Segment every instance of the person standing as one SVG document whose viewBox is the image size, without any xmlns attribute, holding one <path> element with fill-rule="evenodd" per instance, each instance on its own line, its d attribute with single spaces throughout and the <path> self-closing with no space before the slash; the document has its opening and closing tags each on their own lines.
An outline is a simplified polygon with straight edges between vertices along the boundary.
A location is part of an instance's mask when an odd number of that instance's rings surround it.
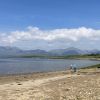
<svg viewBox="0 0 100 100">
<path fill-rule="evenodd" d="M 74 64 L 73 67 L 73 71 L 76 72 L 77 71 L 76 64 Z"/>
</svg>

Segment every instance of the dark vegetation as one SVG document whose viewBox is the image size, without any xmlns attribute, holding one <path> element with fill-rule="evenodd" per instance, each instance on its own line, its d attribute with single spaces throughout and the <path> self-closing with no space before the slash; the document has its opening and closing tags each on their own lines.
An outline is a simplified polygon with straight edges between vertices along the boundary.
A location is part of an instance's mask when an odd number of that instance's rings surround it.
<svg viewBox="0 0 100 100">
<path fill-rule="evenodd" d="M 81 58 L 79 59 L 83 58 L 87 58 L 91 59 L 95 58 L 93 59 L 100 58 L 100 54 L 86 54 L 84 55 L 70 55 L 60 56 L 56 56 L 42 55 L 27 55 L 17 56 L 15 57 L 26 58 L 42 58 L 55 59 L 77 59 Z"/>
<path fill-rule="evenodd" d="M 96 65 L 89 66 L 81 68 L 82 69 L 87 69 L 96 68 L 100 68 L 100 64 L 96 64 Z"/>
</svg>

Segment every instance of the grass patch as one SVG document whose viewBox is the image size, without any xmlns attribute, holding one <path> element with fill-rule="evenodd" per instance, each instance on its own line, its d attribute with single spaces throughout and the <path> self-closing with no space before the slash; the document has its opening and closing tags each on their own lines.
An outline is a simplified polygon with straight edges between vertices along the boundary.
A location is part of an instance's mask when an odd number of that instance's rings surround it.
<svg viewBox="0 0 100 100">
<path fill-rule="evenodd" d="M 82 69 L 87 69 L 96 68 L 100 68 L 100 64 L 96 64 L 96 65 L 89 66 L 81 68 Z"/>
</svg>

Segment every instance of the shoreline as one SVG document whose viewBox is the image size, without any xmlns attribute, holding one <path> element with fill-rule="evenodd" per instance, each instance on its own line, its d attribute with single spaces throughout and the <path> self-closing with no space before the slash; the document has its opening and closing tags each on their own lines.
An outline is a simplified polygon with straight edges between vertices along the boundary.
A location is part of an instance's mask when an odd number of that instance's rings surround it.
<svg viewBox="0 0 100 100">
<path fill-rule="evenodd" d="M 79 57 L 73 58 L 75 57 L 67 58 L 62 58 L 64 57 L 60 58 L 62 57 L 54 58 L 41 58 L 37 57 L 33 57 L 31 58 L 38 59 L 36 58 L 43 59 L 62 59 L 66 60 L 64 59 L 71 60 L 87 60 L 100 61 L 100 58 L 87 58 L 89 57 L 86 58 L 82 57 L 84 58 Z M 9 58 L 13 59 L 14 58 L 15 59 L 19 57 L 9 57 L 7 58 L 2 58 L 3 59 L 9 59 Z M 21 59 L 25 58 L 23 57 L 21 58 L 19 59 Z M 26 59 L 28 59 L 27 56 Z M 1 58 L 0 58 L 0 59 L 1 59 Z"/>
<path fill-rule="evenodd" d="M 96 65 L 89 66 L 80 68 L 78 68 L 76 73 L 71 69 L 72 70 L 68 69 L 64 70 L 54 71 L 40 72 L 36 72 L 24 73 L 10 74 L 4 74 L 0 75 L 0 83 L 2 83 L 2 80 L 6 82 L 7 79 L 7 82 L 18 80 L 21 80 L 22 77 L 23 82 L 25 80 L 26 82 L 26 79 L 30 79 L 34 78 L 34 79 L 46 77 L 51 76 L 49 77 L 60 75 L 65 75 L 72 74 L 70 75 L 77 74 L 82 74 L 86 73 L 84 74 L 91 73 L 99 73 L 96 71 L 97 70 L 100 69 L 96 67 L 100 66 L 100 64 L 96 64 Z M 93 72 L 89 72 L 89 70 L 93 70 L 95 71 Z M 95 70 L 93 69 L 97 69 Z"/>
<path fill-rule="evenodd" d="M 4 76 L 0 76 L 0 100 L 99 100 L 100 96 L 100 75 L 100 70 L 93 68 L 90 69 L 80 69 L 75 73 L 74 74 L 72 70 L 61 71 L 51 72 L 44 72 L 32 73 L 16 75 Z"/>
<path fill-rule="evenodd" d="M 20 80 L 24 81 L 32 79 L 44 78 L 45 77 L 50 77 L 54 76 L 61 75 L 69 74 L 71 72 L 67 71 L 53 71 L 49 72 L 40 72 L 26 73 L 16 74 L 12 74 L 0 75 L 0 83 L 4 83 L 2 82 L 6 83 L 9 82 L 7 83 L 11 82 L 16 81 L 22 81 Z"/>
</svg>

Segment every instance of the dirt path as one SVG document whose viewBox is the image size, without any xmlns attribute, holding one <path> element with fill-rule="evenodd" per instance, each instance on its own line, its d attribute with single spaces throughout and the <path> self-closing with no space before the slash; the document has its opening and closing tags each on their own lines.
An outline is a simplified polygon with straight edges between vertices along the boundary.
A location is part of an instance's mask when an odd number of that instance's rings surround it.
<svg viewBox="0 0 100 100">
<path fill-rule="evenodd" d="M 29 94 L 34 91 L 38 91 L 40 93 L 37 93 L 37 95 L 34 93 L 34 96 L 38 97 L 36 96 L 40 95 L 43 97 L 45 97 L 43 93 L 42 94 L 42 90 L 41 92 L 39 88 L 42 84 L 43 85 L 50 82 L 55 81 L 62 79 L 64 79 L 68 77 L 72 77 L 70 76 L 75 77 L 78 75 L 62 75 L 64 76 L 60 76 L 45 78 L 41 79 L 31 80 L 19 82 L 12 82 L 8 84 L 6 84 L 0 85 L 0 100 L 5 100 L 3 99 L 8 100 L 28 100 L 28 96 L 29 97 L 31 96 Z M 32 100 L 34 100 L 33 98 Z"/>
<path fill-rule="evenodd" d="M 3 90 L 7 90 L 12 89 L 10 90 L 18 89 L 29 88 L 35 86 L 39 87 L 41 85 L 45 84 L 49 82 L 58 80 L 62 79 L 73 76 L 74 77 L 78 75 L 62 75 L 64 76 L 60 76 L 45 78 L 41 79 L 31 80 L 19 82 L 14 82 L 7 84 L 0 85 L 0 90 L 2 91 Z"/>
<path fill-rule="evenodd" d="M 81 74 L 80 75 L 74 74 L 58 74 L 53 76 L 52 74 L 48 74 L 48 77 L 43 75 L 43 76 L 39 78 L 32 78 L 26 81 L 24 80 L 15 81 L 15 79 L 12 83 L 12 81 L 5 84 L 1 84 L 0 87 L 0 100 L 100 100 L 100 74 L 91 74 L 87 75 Z"/>
</svg>

